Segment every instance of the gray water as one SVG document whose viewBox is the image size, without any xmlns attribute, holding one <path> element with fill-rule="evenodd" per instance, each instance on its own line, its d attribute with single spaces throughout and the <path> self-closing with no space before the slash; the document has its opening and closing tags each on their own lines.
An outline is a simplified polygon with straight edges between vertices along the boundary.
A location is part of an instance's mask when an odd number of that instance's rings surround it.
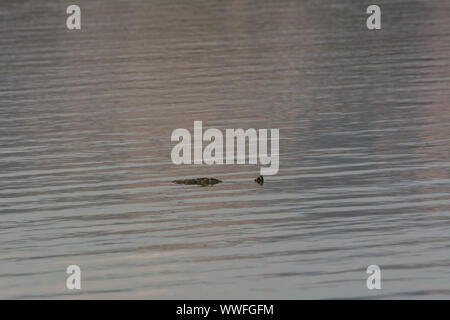
<svg viewBox="0 0 450 320">
<path fill-rule="evenodd" d="M 382 30 L 369 31 L 366 27 L 368 1 L 207 1 L 143 0 L 121 1 L 80 0 L 82 31 L 68 31 L 66 23 L 68 1 L 0 1 L 0 298 L 87 298 L 256 298 L 450 298 L 450 159 L 450 1 L 377 1 L 382 10 Z M 266 178 L 262 188 L 252 181 L 259 173 L 259 165 L 175 166 L 171 161 L 171 132 L 178 127 L 192 131 L 194 120 L 202 120 L 205 128 L 280 128 L 280 172 Z M 212 187 L 174 185 L 171 180 L 211 175 L 225 182 Z M 66 290 L 66 267 L 72 264 L 80 265 L 82 290 Z M 367 266 L 380 265 L 382 290 L 367 290 Z"/>
</svg>

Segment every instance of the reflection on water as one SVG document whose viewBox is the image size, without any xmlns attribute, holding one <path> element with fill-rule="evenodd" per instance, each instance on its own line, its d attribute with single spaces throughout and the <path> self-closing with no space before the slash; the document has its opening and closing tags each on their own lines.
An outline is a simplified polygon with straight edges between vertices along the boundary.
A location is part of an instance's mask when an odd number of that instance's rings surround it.
<svg viewBox="0 0 450 320">
<path fill-rule="evenodd" d="M 78 1 L 82 9 L 82 31 L 76 32 L 65 29 L 65 4 L 55 0 L 37 6 L 31 1 L 8 1 L 0 9 L 0 298 L 261 298 L 450 297 L 450 240 L 449 231 L 450 188 L 449 165 L 450 3 L 443 1 L 378 1 L 383 11 L 382 31 L 368 31 L 365 26 L 367 3 L 351 1 L 218 1 Z M 253 182 L 259 171 L 258 166 L 174 166 L 170 160 L 170 134 L 176 128 L 192 128 L 194 120 L 202 120 L 205 128 L 280 128 L 280 173 L 266 178 L 263 188 Z M 197 176 L 215 176 L 225 182 L 210 188 L 174 185 L 169 181 Z M 82 271 L 82 290 L 75 293 L 65 289 L 67 265 L 78 264 Z M 382 291 L 366 290 L 366 268 L 373 263 L 382 268 Z"/>
</svg>

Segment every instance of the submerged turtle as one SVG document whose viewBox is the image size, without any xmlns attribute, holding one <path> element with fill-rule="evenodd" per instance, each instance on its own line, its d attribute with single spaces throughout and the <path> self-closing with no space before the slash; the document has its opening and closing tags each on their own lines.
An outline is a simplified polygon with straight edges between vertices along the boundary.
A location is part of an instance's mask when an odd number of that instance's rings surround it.
<svg viewBox="0 0 450 320">
<path fill-rule="evenodd" d="M 261 175 L 259 176 L 254 180 L 257 184 L 262 185 L 263 185 L 264 181 L 263 175 L 262 177 Z"/>
<path fill-rule="evenodd" d="M 179 180 L 174 180 L 173 183 L 179 184 L 190 185 L 211 186 L 223 182 L 220 180 L 215 178 L 211 178 L 204 177 L 200 178 L 187 179 Z M 263 186 L 264 180 L 263 176 L 259 175 L 254 181 L 258 184 Z"/>
<path fill-rule="evenodd" d="M 172 182 L 179 184 L 192 185 L 209 186 L 217 184 L 222 182 L 222 181 L 215 178 L 206 178 L 205 177 L 201 178 L 188 179 L 180 180 L 176 180 Z"/>
</svg>

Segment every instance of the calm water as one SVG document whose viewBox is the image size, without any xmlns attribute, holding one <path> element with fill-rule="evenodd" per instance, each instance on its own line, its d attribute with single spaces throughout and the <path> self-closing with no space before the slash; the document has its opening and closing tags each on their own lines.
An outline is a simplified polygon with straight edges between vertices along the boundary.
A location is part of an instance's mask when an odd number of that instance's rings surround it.
<svg viewBox="0 0 450 320">
<path fill-rule="evenodd" d="M 66 30 L 66 1 L 3 1 L 0 7 L 0 298 L 423 298 L 450 298 L 450 89 L 450 1 L 377 1 L 382 9 L 382 31 L 368 31 L 365 25 L 367 1 L 143 1 L 78 1 L 82 11 L 82 31 Z M 280 128 L 280 173 L 266 178 L 263 188 L 253 182 L 260 169 L 254 165 L 204 166 L 174 166 L 170 159 L 172 130 L 180 128 L 192 129 L 194 120 L 202 120 L 206 128 Z M 224 180 L 222 184 L 206 188 L 171 184 L 170 180 L 209 175 Z M 66 269 L 72 263 L 82 267 L 82 291 L 75 292 L 65 289 Z M 382 269 L 382 291 L 366 289 L 366 268 L 373 263 Z"/>
</svg>

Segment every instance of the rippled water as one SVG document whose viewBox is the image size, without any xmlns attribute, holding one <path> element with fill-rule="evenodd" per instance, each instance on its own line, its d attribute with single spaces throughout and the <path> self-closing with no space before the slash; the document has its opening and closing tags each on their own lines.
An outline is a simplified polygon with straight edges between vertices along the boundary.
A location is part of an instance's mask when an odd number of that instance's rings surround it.
<svg viewBox="0 0 450 320">
<path fill-rule="evenodd" d="M 450 298 L 450 183 L 449 172 L 450 128 L 450 1 L 377 1 L 382 9 L 382 31 L 368 31 L 365 24 L 368 1 L 310 1 L 78 1 L 82 12 L 82 31 L 67 31 L 65 24 L 67 3 L 54 0 L 37 4 L 32 1 L 1 1 L 0 19 L 0 298 Z M 172 130 L 180 128 L 192 129 L 194 120 L 202 120 L 206 128 L 280 128 L 280 173 L 267 178 L 262 188 L 253 182 L 260 169 L 254 165 L 202 166 L 174 166 L 170 159 Z M 174 185 L 170 180 L 211 175 L 225 182 L 213 187 Z M 66 269 L 71 263 L 82 267 L 82 291 L 66 290 Z M 366 289 L 366 268 L 373 263 L 382 269 L 382 290 Z"/>
</svg>

